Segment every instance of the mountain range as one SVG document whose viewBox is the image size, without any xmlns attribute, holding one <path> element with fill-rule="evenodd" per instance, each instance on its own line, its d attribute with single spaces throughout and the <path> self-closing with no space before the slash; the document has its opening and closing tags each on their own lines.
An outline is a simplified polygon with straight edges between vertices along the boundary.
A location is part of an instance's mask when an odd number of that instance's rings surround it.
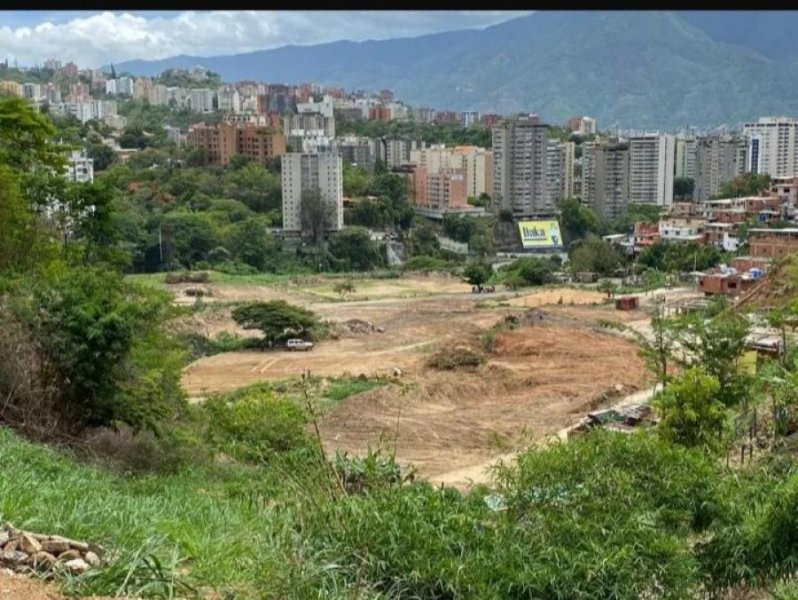
<svg viewBox="0 0 798 600">
<path fill-rule="evenodd" d="M 349 90 L 394 88 L 397 97 L 411 105 L 443 109 L 506 113 L 518 111 L 538 112 L 546 122 L 561 123 L 574 114 L 597 117 L 601 130 L 615 126 L 651 129 L 676 129 L 686 126 L 712 127 L 724 124 L 733 125 L 765 115 L 798 114 L 798 11 L 539 11 L 486 28 L 453 31 L 408 38 L 358 42 L 344 41 L 308 46 L 289 46 L 234 55 L 205 57 L 183 55 L 156 61 L 134 60 L 115 65 L 117 71 L 152 77 L 170 68 L 188 68 L 199 63 L 220 75 L 224 81 L 253 80 L 287 83 L 312 81 Z"/>
</svg>

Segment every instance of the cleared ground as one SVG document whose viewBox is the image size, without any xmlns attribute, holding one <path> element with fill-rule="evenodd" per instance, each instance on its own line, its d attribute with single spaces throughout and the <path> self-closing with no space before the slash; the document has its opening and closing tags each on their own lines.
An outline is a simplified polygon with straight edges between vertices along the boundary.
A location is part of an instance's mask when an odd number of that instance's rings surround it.
<svg viewBox="0 0 798 600">
<path fill-rule="evenodd" d="M 337 340 L 324 340 L 311 352 L 259 351 L 231 352 L 201 359 L 186 368 L 183 383 L 190 396 L 198 400 L 213 392 L 223 392 L 261 381 L 297 377 L 308 368 L 313 376 L 386 376 L 397 367 L 404 373 L 396 384 L 353 396 L 327 410 L 319 423 L 327 451 L 342 450 L 360 454 L 384 440 L 403 464 L 413 464 L 424 478 L 462 486 L 478 471 L 494 457 L 575 423 L 586 411 L 647 386 L 649 380 L 633 342 L 596 326 L 603 320 L 633 322 L 647 319 L 644 311 L 616 311 L 603 294 L 588 289 L 547 288 L 519 293 L 472 294 L 470 286 L 451 278 L 421 277 L 394 280 L 356 282 L 357 292 L 344 300 L 331 292 L 333 282 L 320 278 L 264 286 L 207 284 L 217 302 L 260 300 L 280 298 L 311 308 L 323 318 L 339 322 L 354 319 L 368 320 L 385 332 L 347 335 Z M 523 327 L 499 334 L 487 363 L 475 369 L 444 373 L 425 366 L 426 357 L 438 348 L 464 344 L 480 350 L 483 332 L 508 315 L 535 309 L 542 317 Z M 223 331 L 242 333 L 229 317 L 229 307 L 192 317 L 213 334 Z"/>
</svg>

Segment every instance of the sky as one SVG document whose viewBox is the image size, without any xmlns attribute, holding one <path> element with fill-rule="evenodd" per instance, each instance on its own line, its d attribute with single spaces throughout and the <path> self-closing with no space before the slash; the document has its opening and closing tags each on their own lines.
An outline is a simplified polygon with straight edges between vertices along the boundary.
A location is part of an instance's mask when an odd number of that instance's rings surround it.
<svg viewBox="0 0 798 600">
<path fill-rule="evenodd" d="M 412 36 L 466 28 L 481 28 L 529 13 L 529 11 L 126 11 L 0 11 L 0 60 L 7 57 L 11 65 L 16 60 L 20 66 L 32 66 L 53 58 L 91 68 L 132 59 L 161 59 L 180 54 L 207 56 L 237 53 L 272 48 L 289 44 L 306 45 L 346 39 L 356 41 Z"/>
</svg>

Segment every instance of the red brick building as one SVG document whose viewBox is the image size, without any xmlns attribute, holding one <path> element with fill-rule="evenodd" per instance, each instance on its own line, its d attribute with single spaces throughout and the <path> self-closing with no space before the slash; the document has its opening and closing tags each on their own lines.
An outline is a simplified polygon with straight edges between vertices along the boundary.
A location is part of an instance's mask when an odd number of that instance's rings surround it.
<svg viewBox="0 0 798 600">
<path fill-rule="evenodd" d="M 773 259 L 779 259 L 791 253 L 798 251 L 798 228 L 785 228 L 781 229 L 751 229 L 749 233 L 750 256 L 754 257 Z"/>
</svg>

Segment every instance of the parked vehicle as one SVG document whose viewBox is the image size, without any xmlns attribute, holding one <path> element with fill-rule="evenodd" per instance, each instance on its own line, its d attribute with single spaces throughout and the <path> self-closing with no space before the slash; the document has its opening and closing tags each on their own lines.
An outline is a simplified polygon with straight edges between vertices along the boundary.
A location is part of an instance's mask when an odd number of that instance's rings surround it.
<svg viewBox="0 0 798 600">
<path fill-rule="evenodd" d="M 313 342 L 307 341 L 297 338 L 292 338 L 287 340 L 286 345 L 286 349 L 293 351 L 306 351 L 311 350 L 314 346 Z"/>
</svg>

